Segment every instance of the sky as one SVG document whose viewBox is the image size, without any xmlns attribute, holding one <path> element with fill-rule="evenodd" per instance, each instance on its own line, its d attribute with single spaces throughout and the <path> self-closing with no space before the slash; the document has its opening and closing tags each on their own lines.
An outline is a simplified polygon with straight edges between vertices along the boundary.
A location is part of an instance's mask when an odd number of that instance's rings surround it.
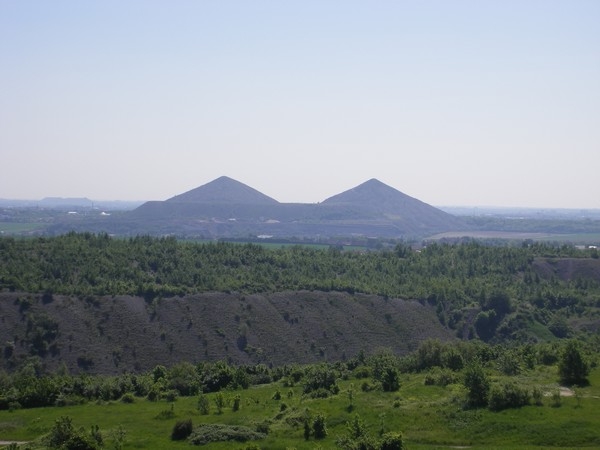
<svg viewBox="0 0 600 450">
<path fill-rule="evenodd" d="M 226 175 L 283 202 L 316 203 L 373 178 L 432 205 L 600 208 L 600 0 L 397 0 L 393 1 L 133 0 L 1 0 L 0 5 L 0 198 L 86 197 L 97 200 L 164 200 Z"/>
</svg>

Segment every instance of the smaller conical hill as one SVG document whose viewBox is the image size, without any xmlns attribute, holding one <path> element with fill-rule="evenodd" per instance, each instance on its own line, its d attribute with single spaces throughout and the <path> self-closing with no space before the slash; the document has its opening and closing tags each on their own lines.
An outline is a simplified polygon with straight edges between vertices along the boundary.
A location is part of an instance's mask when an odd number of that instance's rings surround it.
<svg viewBox="0 0 600 450">
<path fill-rule="evenodd" d="M 268 205 L 279 204 L 276 200 L 240 182 L 226 176 L 222 176 L 206 184 L 168 199 L 167 202 L 176 203 L 193 203 L 216 204 L 235 204 L 258 205 Z"/>
</svg>

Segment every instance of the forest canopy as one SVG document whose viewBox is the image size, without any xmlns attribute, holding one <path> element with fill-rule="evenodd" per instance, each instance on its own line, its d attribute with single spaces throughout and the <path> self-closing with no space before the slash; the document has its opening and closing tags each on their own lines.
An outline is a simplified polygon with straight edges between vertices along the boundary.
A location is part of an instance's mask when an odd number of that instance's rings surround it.
<svg viewBox="0 0 600 450">
<path fill-rule="evenodd" d="M 527 242 L 520 246 L 489 246 L 473 241 L 455 245 L 433 243 L 418 251 L 401 242 L 394 249 L 364 252 L 341 251 L 333 247 L 325 250 L 299 246 L 270 249 L 257 244 L 217 243 L 192 243 L 169 237 L 161 238 L 142 236 L 126 239 L 113 238 L 105 234 L 71 233 L 62 236 L 27 239 L 0 238 L 0 289 L 19 292 L 80 296 L 125 295 L 141 296 L 149 300 L 206 292 L 258 293 L 309 290 L 373 294 L 388 298 L 418 299 L 435 306 L 440 321 L 449 328 L 486 340 L 524 337 L 522 331 L 536 323 L 544 325 L 557 337 L 567 337 L 572 333 L 567 319 L 575 315 L 597 317 L 600 300 L 600 262 L 594 249 L 579 250 L 571 246 Z M 563 274 L 556 268 L 565 260 L 579 262 L 586 269 Z"/>
</svg>

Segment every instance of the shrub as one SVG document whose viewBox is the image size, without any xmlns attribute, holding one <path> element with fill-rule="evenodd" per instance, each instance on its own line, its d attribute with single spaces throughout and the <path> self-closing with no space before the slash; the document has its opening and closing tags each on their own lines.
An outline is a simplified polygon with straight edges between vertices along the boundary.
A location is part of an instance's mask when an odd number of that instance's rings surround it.
<svg viewBox="0 0 600 450">
<path fill-rule="evenodd" d="M 488 402 L 488 396 L 490 388 L 490 381 L 488 376 L 485 372 L 480 362 L 476 361 L 468 365 L 465 371 L 464 384 L 467 390 L 467 405 L 470 407 L 476 407 L 485 406 Z"/>
<path fill-rule="evenodd" d="M 204 394 L 200 394 L 199 398 L 198 399 L 198 409 L 201 415 L 208 415 L 210 411 L 210 403 L 208 397 Z"/>
<path fill-rule="evenodd" d="M 323 439 L 327 436 L 328 432 L 326 427 L 325 416 L 319 412 L 313 421 L 313 434 L 316 439 Z"/>
<path fill-rule="evenodd" d="M 588 363 L 585 358 L 579 345 L 576 341 L 572 340 L 567 343 L 560 356 L 558 366 L 560 381 L 568 385 L 585 385 L 588 383 L 587 378 L 590 368 Z"/>
<path fill-rule="evenodd" d="M 424 384 L 427 385 L 448 386 L 447 385 L 456 383 L 458 380 L 458 376 L 452 370 L 445 368 L 434 367 L 425 375 Z"/>
<path fill-rule="evenodd" d="M 236 441 L 241 442 L 264 439 L 267 435 L 255 431 L 247 427 L 243 426 L 219 424 L 203 424 L 196 428 L 192 433 L 189 438 L 190 443 L 197 445 L 204 445 L 212 442 L 229 441 Z"/>
<path fill-rule="evenodd" d="M 368 378 L 372 376 L 372 372 L 370 368 L 370 367 L 363 365 L 359 366 L 358 366 L 354 369 L 353 374 L 356 379 L 359 379 Z"/>
<path fill-rule="evenodd" d="M 394 355 L 387 353 L 382 353 L 374 356 L 371 359 L 371 365 L 373 369 L 373 376 L 374 380 L 380 383 L 383 390 L 387 392 L 392 392 L 398 390 L 400 386 L 400 377 L 398 367 L 398 360 Z"/>
<path fill-rule="evenodd" d="M 305 380 L 303 388 L 304 394 L 310 394 L 319 390 L 319 394 L 315 397 L 321 398 L 326 397 L 330 394 L 337 394 L 339 391 L 339 387 L 337 384 L 338 372 L 331 367 L 325 364 L 321 364 L 310 367 L 305 374 Z"/>
<path fill-rule="evenodd" d="M 223 407 L 225 406 L 225 399 L 222 393 L 218 392 L 214 398 L 215 404 L 217 408 L 217 414 L 222 414 Z"/>
<path fill-rule="evenodd" d="M 270 424 L 268 421 L 264 421 L 264 422 L 257 423 L 255 428 L 257 432 L 267 435 L 269 434 L 270 430 Z"/>
<path fill-rule="evenodd" d="M 190 436 L 193 430 L 192 420 L 190 419 L 185 420 L 177 421 L 174 426 L 171 433 L 171 440 L 185 440 L 189 436 Z"/>
<path fill-rule="evenodd" d="M 501 384 L 496 384 L 491 387 L 489 395 L 489 403 L 488 405 L 490 410 L 497 411 L 510 408 L 517 408 L 529 404 L 530 398 L 528 391 L 524 388 L 519 386 L 513 382 L 505 382 Z"/>
<path fill-rule="evenodd" d="M 121 399 L 121 402 L 126 403 L 134 403 L 135 399 L 134 395 L 131 393 L 127 393 L 123 395 Z"/>
<path fill-rule="evenodd" d="M 54 425 L 45 439 L 47 447 L 52 448 L 68 450 L 96 450 L 103 443 L 102 436 L 97 426 L 93 426 L 90 436 L 86 435 L 83 429 L 76 430 L 73 426 L 71 417 L 63 416 L 56 420 Z"/>
<path fill-rule="evenodd" d="M 163 393 L 162 396 L 166 401 L 171 403 L 177 400 L 178 394 L 179 394 L 177 390 L 171 389 L 173 390 L 167 390 L 169 391 Z"/>
<path fill-rule="evenodd" d="M 401 433 L 395 433 L 391 432 L 389 433 L 385 433 L 382 438 L 379 448 L 381 450 L 403 450 L 404 448 L 403 441 L 403 437 Z"/>
<path fill-rule="evenodd" d="M 240 406 L 241 398 L 239 394 L 238 394 L 234 396 L 232 405 L 232 409 L 234 412 L 239 410 Z"/>
<path fill-rule="evenodd" d="M 560 389 L 556 389 L 556 390 L 552 392 L 551 397 L 553 402 L 552 405 L 554 407 L 560 407 L 562 403 L 562 399 Z"/>
</svg>

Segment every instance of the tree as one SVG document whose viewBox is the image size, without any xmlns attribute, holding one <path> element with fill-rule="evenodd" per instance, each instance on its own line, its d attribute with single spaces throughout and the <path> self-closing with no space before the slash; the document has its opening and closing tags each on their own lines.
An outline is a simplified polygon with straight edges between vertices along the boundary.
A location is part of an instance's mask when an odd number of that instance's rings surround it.
<svg viewBox="0 0 600 450">
<path fill-rule="evenodd" d="M 191 419 L 177 421 L 172 430 L 171 436 L 171 440 L 184 440 L 188 438 L 191 434 L 193 430 L 193 424 Z"/>
<path fill-rule="evenodd" d="M 316 439 L 323 439 L 327 436 L 328 432 L 326 426 L 325 417 L 322 413 L 318 413 L 314 419 L 313 424 L 313 434 Z"/>
<path fill-rule="evenodd" d="M 574 340 L 569 340 L 561 353 L 558 364 L 558 370 L 561 382 L 570 385 L 586 385 L 588 382 L 587 377 L 589 373 L 590 367 L 583 354 L 578 342 Z"/>
<path fill-rule="evenodd" d="M 373 377 L 376 381 L 380 382 L 383 390 L 387 392 L 392 392 L 397 391 L 400 387 L 400 376 L 398 368 L 398 360 L 394 355 L 388 352 L 382 352 L 372 357 L 370 362 L 373 369 Z"/>
<path fill-rule="evenodd" d="M 467 403 L 469 407 L 479 407 L 487 405 L 490 386 L 490 380 L 483 367 L 480 362 L 476 360 L 468 365 L 465 371 L 464 385 L 467 389 Z"/>
<path fill-rule="evenodd" d="M 201 393 L 198 399 L 198 409 L 201 415 L 208 415 L 210 411 L 210 403 L 208 398 L 205 394 Z"/>
</svg>

